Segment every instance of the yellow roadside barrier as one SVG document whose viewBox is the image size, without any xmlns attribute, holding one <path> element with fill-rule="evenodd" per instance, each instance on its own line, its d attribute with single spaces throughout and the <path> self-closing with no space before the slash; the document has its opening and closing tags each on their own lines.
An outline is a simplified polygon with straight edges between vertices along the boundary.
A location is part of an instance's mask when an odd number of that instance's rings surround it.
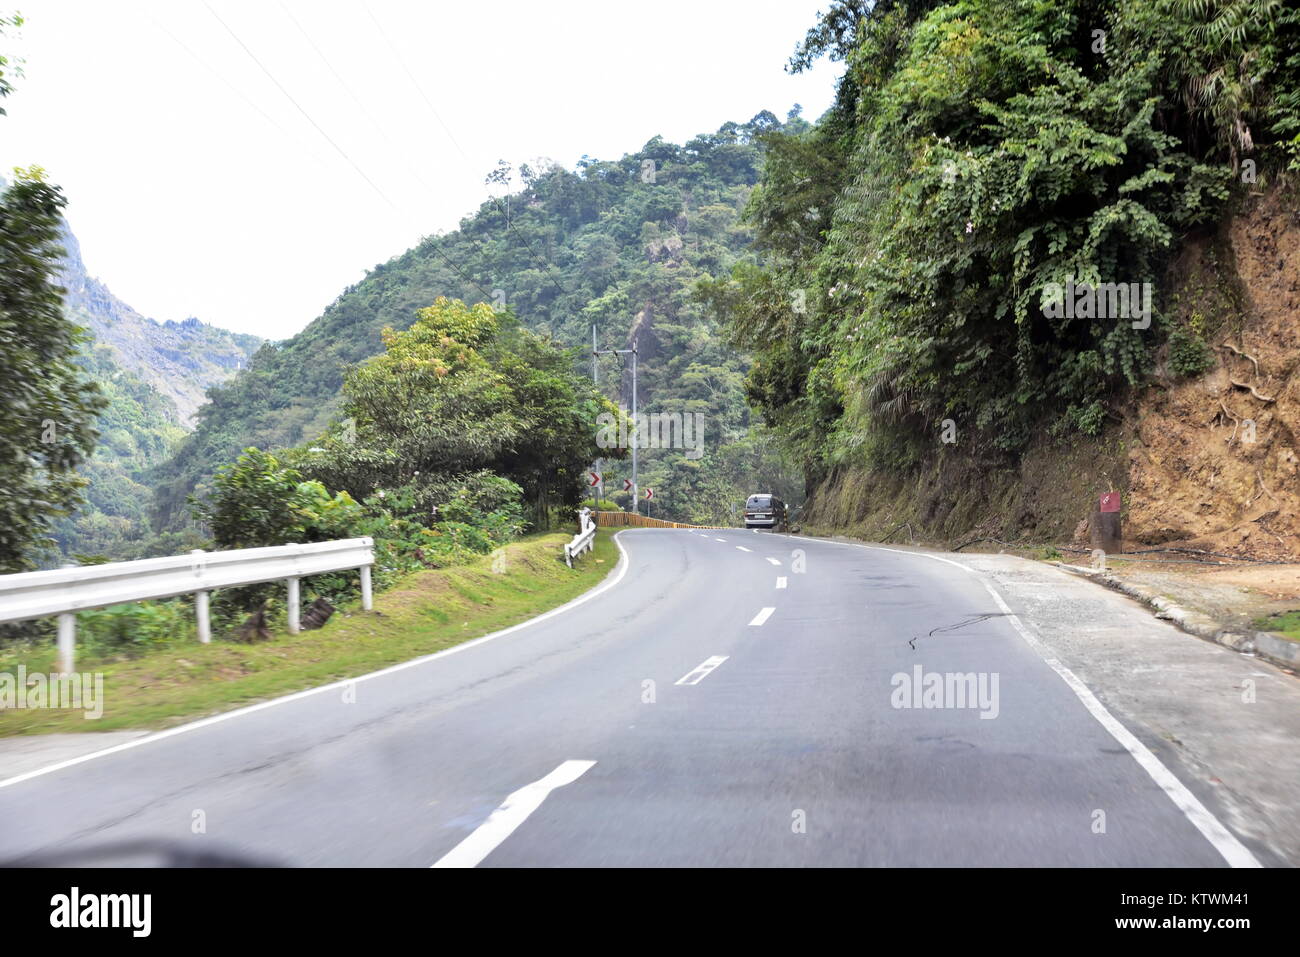
<svg viewBox="0 0 1300 957">
<path fill-rule="evenodd" d="M 705 526 L 666 521 L 628 512 L 617 512 L 601 511 L 595 513 L 597 527 L 646 527 L 669 528 L 712 529 L 726 528 L 726 526 Z"/>
</svg>

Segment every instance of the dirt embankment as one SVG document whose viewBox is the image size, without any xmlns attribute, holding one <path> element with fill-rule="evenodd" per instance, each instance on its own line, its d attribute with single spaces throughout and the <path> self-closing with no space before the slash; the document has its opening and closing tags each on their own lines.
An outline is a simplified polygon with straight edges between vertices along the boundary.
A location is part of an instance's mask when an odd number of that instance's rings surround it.
<svg viewBox="0 0 1300 957">
<path fill-rule="evenodd" d="M 1300 554 L 1300 393 L 1300 206 L 1294 197 L 1273 193 L 1250 202 L 1217 236 L 1188 243 L 1174 268 L 1180 279 L 1176 315 L 1187 327 L 1200 328 L 1214 351 L 1214 365 L 1198 379 L 1152 387 L 1140 397 L 1130 452 L 1126 538 L 1153 544 L 1170 542 L 1258 557 L 1295 557 Z M 1164 356 L 1159 375 L 1167 374 L 1168 356 Z"/>
<path fill-rule="evenodd" d="M 1162 346 L 1152 386 L 1129 398 L 1123 423 L 1111 424 L 1100 437 L 1040 438 L 1015 465 L 972 461 L 953 449 L 918 473 L 902 476 L 849 468 L 838 470 L 814 491 L 801 519 L 806 527 L 867 537 L 952 543 L 982 535 L 1009 541 L 1087 545 L 1087 517 L 1101 491 L 1123 492 L 1125 547 L 1179 545 L 1260 558 L 1300 558 L 1300 275 L 1300 199 L 1277 191 L 1251 199 L 1215 233 L 1189 238 L 1170 270 L 1174 300 L 1167 312 L 1184 331 L 1182 352 Z M 1204 373 L 1187 378 L 1188 357 L 1199 354 Z"/>
</svg>

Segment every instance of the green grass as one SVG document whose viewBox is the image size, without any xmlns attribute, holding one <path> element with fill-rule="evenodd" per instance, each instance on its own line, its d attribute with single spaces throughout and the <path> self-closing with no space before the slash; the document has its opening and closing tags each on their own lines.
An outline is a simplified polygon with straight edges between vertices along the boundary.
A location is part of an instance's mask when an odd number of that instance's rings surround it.
<svg viewBox="0 0 1300 957">
<path fill-rule="evenodd" d="M 1252 627 L 1257 630 L 1270 632 L 1293 641 L 1300 641 L 1300 609 L 1256 619 L 1252 623 Z"/>
<path fill-rule="evenodd" d="M 341 608 L 322 629 L 291 635 L 276 632 L 270 641 L 254 644 L 227 642 L 166 644 L 139 657 L 122 660 L 78 659 L 79 671 L 104 674 L 104 716 L 88 721 L 80 710 L 0 709 L 0 736 L 57 732 L 79 732 L 161 727 L 365 673 L 440 650 L 515 624 L 571 600 L 600 582 L 617 563 L 618 553 L 609 530 L 599 531 L 593 551 L 580 556 L 573 570 L 564 565 L 562 550 L 569 534 L 536 534 L 506 547 L 505 573 L 493 573 L 491 556 L 466 566 L 418 572 L 387 591 L 376 593 L 373 612 L 362 612 L 358 606 Z M 29 673 L 54 671 L 56 658 L 52 648 L 0 655 L 0 672 L 14 673 L 23 664 Z"/>
</svg>

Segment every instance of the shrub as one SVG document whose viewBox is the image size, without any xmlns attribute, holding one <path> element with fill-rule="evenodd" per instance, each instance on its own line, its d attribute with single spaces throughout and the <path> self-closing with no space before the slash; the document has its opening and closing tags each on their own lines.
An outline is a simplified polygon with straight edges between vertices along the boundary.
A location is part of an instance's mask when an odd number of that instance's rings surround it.
<svg viewBox="0 0 1300 957">
<path fill-rule="evenodd" d="M 274 455 L 248 447 L 235 463 L 220 468 L 214 480 L 214 491 L 202 502 L 190 499 L 195 516 L 210 527 L 217 545 L 223 548 L 240 548 L 323 541 L 354 536 L 356 527 L 362 517 L 362 510 L 346 491 L 331 495 L 319 481 L 303 481 L 298 470 L 284 467 Z"/>
<path fill-rule="evenodd" d="M 1171 373 L 1177 378 L 1192 378 L 1203 374 L 1213 366 L 1214 356 L 1209 346 L 1199 338 L 1180 327 L 1175 327 L 1169 336 L 1167 365 Z"/>
</svg>

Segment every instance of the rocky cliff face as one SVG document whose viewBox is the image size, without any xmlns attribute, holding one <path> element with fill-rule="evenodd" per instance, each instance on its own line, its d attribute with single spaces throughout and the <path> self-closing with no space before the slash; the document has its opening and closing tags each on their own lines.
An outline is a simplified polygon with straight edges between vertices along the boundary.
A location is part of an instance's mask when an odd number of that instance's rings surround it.
<svg viewBox="0 0 1300 957">
<path fill-rule="evenodd" d="M 66 253 L 60 280 L 66 288 L 65 308 L 71 320 L 91 330 L 97 342 L 108 347 L 117 363 L 175 403 L 177 424 L 189 429 L 196 411 L 205 400 L 205 389 L 230 379 L 263 342 L 259 337 L 222 330 L 191 318 L 178 322 L 159 322 L 145 317 L 114 295 L 105 284 L 87 272 L 77 240 L 65 226 L 62 240 Z"/>
</svg>

